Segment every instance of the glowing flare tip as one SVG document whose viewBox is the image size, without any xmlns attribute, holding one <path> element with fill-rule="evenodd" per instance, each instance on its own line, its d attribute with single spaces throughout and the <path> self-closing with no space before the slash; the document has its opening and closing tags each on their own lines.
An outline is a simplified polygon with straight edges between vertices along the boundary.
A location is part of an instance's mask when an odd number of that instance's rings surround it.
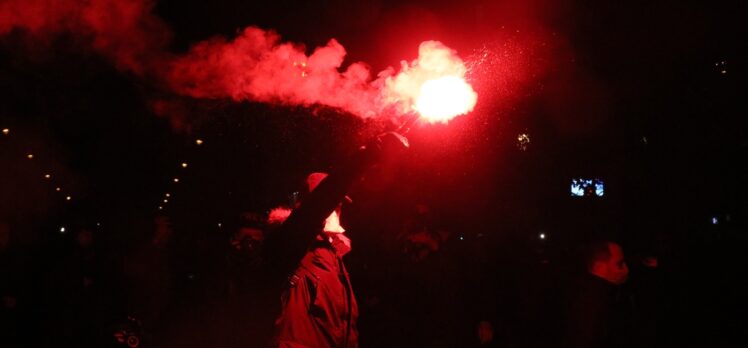
<svg viewBox="0 0 748 348">
<path fill-rule="evenodd" d="M 441 122 L 446 123 L 450 120 L 459 115 L 465 114 L 473 110 L 477 100 L 477 94 L 472 88 L 463 78 L 455 76 L 445 76 L 424 82 L 420 89 L 420 92 L 414 106 L 415 110 L 420 114 L 422 118 L 431 123 Z"/>
</svg>

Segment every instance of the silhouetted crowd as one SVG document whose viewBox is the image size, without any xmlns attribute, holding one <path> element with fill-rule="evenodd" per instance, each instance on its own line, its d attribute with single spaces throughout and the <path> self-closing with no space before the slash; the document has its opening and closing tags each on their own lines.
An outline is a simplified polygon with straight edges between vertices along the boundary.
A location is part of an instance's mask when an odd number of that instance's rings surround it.
<svg viewBox="0 0 748 348">
<path fill-rule="evenodd" d="M 360 311 L 359 347 L 642 347 L 657 346 L 656 330 L 662 307 L 659 296 L 663 282 L 655 255 L 625 259 L 624 249 L 614 241 L 592 240 L 573 249 L 553 248 L 548 240 L 508 243 L 494 235 L 464 233 L 440 226 L 426 204 L 417 204 L 395 233 L 361 232 L 352 236 L 354 251 L 345 257 Z M 262 214 L 243 212 L 216 232 L 195 238 L 181 237 L 166 215 L 154 216 L 152 230 L 136 245 L 125 247 L 104 244 L 95 225 L 73 226 L 43 245 L 21 246 L 13 243 L 13 225 L 2 223 L 0 243 L 3 347 L 47 346 L 110 347 L 249 347 L 262 346 L 272 339 L 274 322 L 279 310 L 281 284 L 271 284 L 267 275 L 266 246 L 278 227 L 268 223 Z"/>
</svg>

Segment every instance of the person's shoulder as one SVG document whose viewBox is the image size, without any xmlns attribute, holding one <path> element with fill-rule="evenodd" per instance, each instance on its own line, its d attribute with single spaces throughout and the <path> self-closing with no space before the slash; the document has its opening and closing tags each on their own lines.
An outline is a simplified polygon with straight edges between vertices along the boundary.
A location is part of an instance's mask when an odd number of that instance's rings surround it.
<svg viewBox="0 0 748 348">
<path fill-rule="evenodd" d="M 601 300 L 610 292 L 611 288 L 607 282 L 591 274 L 584 274 L 575 278 L 570 282 L 571 286 L 566 289 L 567 296 L 578 302 L 580 301 L 585 302 L 593 302 Z"/>
</svg>

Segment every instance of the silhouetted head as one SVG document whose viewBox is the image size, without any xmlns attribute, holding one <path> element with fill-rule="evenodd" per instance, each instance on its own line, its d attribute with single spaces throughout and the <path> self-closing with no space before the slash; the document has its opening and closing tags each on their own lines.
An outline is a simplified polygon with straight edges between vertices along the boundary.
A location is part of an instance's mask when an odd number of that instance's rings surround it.
<svg viewBox="0 0 748 348">
<path fill-rule="evenodd" d="M 252 253 L 259 252 L 262 248 L 263 243 L 265 239 L 265 233 L 263 225 L 263 218 L 258 214 L 251 212 L 244 212 L 239 215 L 238 223 L 231 242 L 236 249 Z"/>
<path fill-rule="evenodd" d="M 155 229 L 153 237 L 151 241 L 152 244 L 158 246 L 164 246 L 168 244 L 172 238 L 173 232 L 170 219 L 166 216 L 160 215 L 154 218 Z"/>
<path fill-rule="evenodd" d="M 325 179 L 328 175 L 327 173 L 319 172 L 316 172 L 309 174 L 306 179 L 308 193 L 314 190 L 320 183 L 323 179 Z"/>
<path fill-rule="evenodd" d="M 79 247 L 83 249 L 88 249 L 92 247 L 94 242 L 94 236 L 92 231 L 88 228 L 82 228 L 76 232 L 76 242 Z"/>
<path fill-rule="evenodd" d="M 589 273 L 605 280 L 613 284 L 619 285 L 624 283 L 627 279 L 629 270 L 624 258 L 624 254 L 620 245 L 614 242 L 608 241 L 600 241 L 589 244 L 586 254 L 587 269 Z"/>
</svg>

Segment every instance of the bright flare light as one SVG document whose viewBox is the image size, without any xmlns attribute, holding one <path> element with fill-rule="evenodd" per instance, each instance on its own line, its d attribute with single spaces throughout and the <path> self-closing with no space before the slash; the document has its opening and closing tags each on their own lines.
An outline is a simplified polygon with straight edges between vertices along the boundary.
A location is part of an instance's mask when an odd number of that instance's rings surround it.
<svg viewBox="0 0 748 348">
<path fill-rule="evenodd" d="M 447 76 L 426 81 L 420 88 L 420 93 L 415 104 L 415 108 L 426 121 L 433 123 L 439 122 L 446 123 L 453 118 L 459 115 L 465 114 L 472 110 L 476 103 L 477 99 L 477 95 L 470 85 L 462 78 L 455 76 Z"/>
<path fill-rule="evenodd" d="M 408 114 L 415 111 L 423 121 L 431 123 L 441 122 L 446 123 L 456 116 L 469 113 L 475 107 L 477 100 L 477 94 L 465 79 L 467 68 L 456 52 L 438 41 L 424 41 L 419 47 L 418 58 L 410 62 L 403 61 L 399 72 L 386 79 L 383 93 L 385 102 L 399 105 L 401 114 Z"/>
</svg>

